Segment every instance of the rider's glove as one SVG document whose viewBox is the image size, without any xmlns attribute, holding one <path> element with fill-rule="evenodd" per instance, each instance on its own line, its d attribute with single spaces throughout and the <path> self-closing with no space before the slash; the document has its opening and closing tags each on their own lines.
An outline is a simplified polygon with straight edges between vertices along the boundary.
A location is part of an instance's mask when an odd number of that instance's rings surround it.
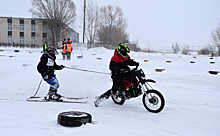
<svg viewBox="0 0 220 136">
<path fill-rule="evenodd" d="M 139 66 L 139 62 L 136 62 L 135 66 L 138 67 Z"/>
</svg>

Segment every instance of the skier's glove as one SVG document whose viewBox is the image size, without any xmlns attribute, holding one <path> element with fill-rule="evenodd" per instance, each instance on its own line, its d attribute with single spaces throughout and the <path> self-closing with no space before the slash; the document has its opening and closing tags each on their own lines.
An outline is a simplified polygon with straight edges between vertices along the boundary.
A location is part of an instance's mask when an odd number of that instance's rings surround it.
<svg viewBox="0 0 220 136">
<path fill-rule="evenodd" d="M 47 80 L 48 79 L 48 75 L 47 75 L 42 78 L 45 80 Z"/>
<path fill-rule="evenodd" d="M 61 70 L 66 66 L 63 65 L 59 65 L 61 66 L 57 67 L 57 70 Z"/>
<path fill-rule="evenodd" d="M 61 70 L 66 67 L 63 65 L 62 65 L 60 66 Z"/>
</svg>

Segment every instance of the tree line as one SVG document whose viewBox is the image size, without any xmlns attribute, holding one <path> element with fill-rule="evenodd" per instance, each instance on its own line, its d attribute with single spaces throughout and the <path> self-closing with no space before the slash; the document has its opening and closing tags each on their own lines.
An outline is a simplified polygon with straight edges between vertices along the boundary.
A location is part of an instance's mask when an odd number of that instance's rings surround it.
<svg viewBox="0 0 220 136">
<path fill-rule="evenodd" d="M 91 0 L 87 0 L 86 3 L 84 15 L 85 15 L 85 37 L 87 41 L 91 45 L 103 45 L 108 48 L 112 48 L 112 46 L 116 46 L 120 43 L 129 43 L 131 48 L 132 45 L 135 48 L 132 50 L 140 50 L 138 43 L 139 39 L 137 38 L 136 40 L 130 41 L 129 36 L 130 35 L 126 32 L 128 20 L 125 16 L 121 7 L 109 5 L 105 6 L 99 6 L 98 3 Z M 33 17 L 40 18 L 48 20 L 47 23 L 48 29 L 52 32 L 48 37 L 53 43 L 56 48 L 58 43 L 65 33 L 64 26 L 73 26 L 76 21 L 76 6 L 72 0 L 32 0 L 32 7 L 29 12 L 32 12 Z M 199 50 L 199 54 L 207 55 L 211 53 L 211 56 L 220 56 L 220 23 L 219 26 L 211 32 L 211 40 L 209 44 L 205 47 Z M 171 46 L 175 54 L 180 51 L 180 47 L 178 43 L 175 43 Z M 190 51 L 189 46 L 185 45 L 182 50 L 182 54 L 186 54 Z M 147 51 L 151 52 L 152 51 L 148 40 L 148 46 Z"/>
<path fill-rule="evenodd" d="M 208 45 L 204 47 L 199 50 L 198 49 L 198 54 L 203 55 L 210 55 L 211 57 L 220 56 L 220 22 L 219 24 L 216 28 L 212 30 L 211 35 L 210 41 L 209 41 Z M 174 53 L 178 53 L 176 52 L 180 51 L 180 46 L 177 42 L 174 44 L 172 44 L 172 49 Z M 185 45 L 182 49 L 181 53 L 187 55 L 190 51 L 190 47 L 187 45 Z"/>
<path fill-rule="evenodd" d="M 97 43 L 102 44 L 106 44 L 115 46 L 121 43 L 129 43 L 129 34 L 126 32 L 128 19 L 125 17 L 121 7 L 109 5 L 105 6 L 99 6 L 98 3 L 91 0 L 87 0 L 86 4 L 85 13 L 85 36 L 88 44 L 92 44 Z M 61 30 L 66 25 L 70 26 L 74 24 L 76 20 L 76 6 L 72 0 L 32 0 L 32 7 L 29 11 L 31 12 L 33 17 L 41 18 L 48 20 L 47 23 L 48 28 L 52 33 L 47 37 L 52 41 L 54 46 L 57 47 L 56 45 L 60 40 L 65 32 Z"/>
</svg>

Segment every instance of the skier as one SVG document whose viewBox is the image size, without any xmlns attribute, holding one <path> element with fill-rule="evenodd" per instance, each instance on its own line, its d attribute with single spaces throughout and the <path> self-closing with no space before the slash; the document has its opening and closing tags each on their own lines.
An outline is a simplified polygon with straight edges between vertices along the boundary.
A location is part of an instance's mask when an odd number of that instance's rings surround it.
<svg viewBox="0 0 220 136">
<path fill-rule="evenodd" d="M 54 70 L 61 70 L 66 66 L 61 65 L 57 65 L 55 61 L 56 59 L 56 58 L 55 54 L 59 54 L 58 53 L 54 47 L 50 46 L 45 50 L 45 51 L 43 55 L 41 56 L 40 61 L 37 66 L 37 69 L 38 71 L 46 82 L 50 85 L 50 88 L 48 93 L 45 97 L 45 100 L 49 101 L 51 100 L 60 101 L 64 101 L 61 99 L 61 95 L 57 93 L 59 86 L 60 85 L 57 79 L 55 73 L 54 75 Z"/>
<path fill-rule="evenodd" d="M 94 103 L 96 107 L 98 107 L 101 101 L 102 101 L 109 98 L 112 92 L 114 95 L 118 89 L 120 84 L 122 80 L 126 75 L 126 71 L 129 71 L 129 69 L 128 65 L 133 66 L 139 66 L 139 63 L 134 61 L 135 60 L 130 59 L 129 55 L 126 53 L 130 53 L 130 49 L 124 44 L 120 43 L 118 47 L 115 49 L 113 57 L 111 59 L 110 63 L 109 68 L 111 71 L 111 77 L 113 81 L 113 85 L 112 88 L 107 91 L 101 95 L 96 97 Z"/>
</svg>

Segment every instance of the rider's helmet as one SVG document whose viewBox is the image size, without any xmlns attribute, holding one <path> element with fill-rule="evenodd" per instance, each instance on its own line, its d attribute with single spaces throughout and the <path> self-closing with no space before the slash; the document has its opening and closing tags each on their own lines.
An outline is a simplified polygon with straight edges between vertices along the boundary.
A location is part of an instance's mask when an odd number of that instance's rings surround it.
<svg viewBox="0 0 220 136">
<path fill-rule="evenodd" d="M 127 53 L 130 53 L 130 49 L 124 44 L 120 43 L 116 50 L 118 54 L 124 58 L 128 57 L 127 56 Z"/>
<path fill-rule="evenodd" d="M 56 49 L 57 48 L 52 47 L 54 46 L 49 46 L 46 50 L 46 52 L 45 52 L 50 58 L 54 59 L 56 57 L 54 56 L 58 54 L 58 53 Z"/>
</svg>

